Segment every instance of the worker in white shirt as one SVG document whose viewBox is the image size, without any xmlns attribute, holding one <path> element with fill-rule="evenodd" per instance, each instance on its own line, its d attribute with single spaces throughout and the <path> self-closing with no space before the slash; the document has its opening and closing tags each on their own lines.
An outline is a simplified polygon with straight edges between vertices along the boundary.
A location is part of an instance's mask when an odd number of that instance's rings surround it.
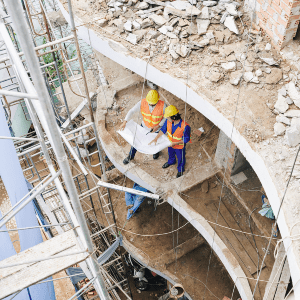
<svg viewBox="0 0 300 300">
<path fill-rule="evenodd" d="M 120 130 L 124 130 L 126 124 L 132 117 L 136 112 L 140 111 L 142 115 L 143 119 L 141 126 L 148 130 L 150 132 L 158 132 L 164 123 L 166 119 L 164 117 L 166 105 L 163 101 L 159 99 L 159 95 L 156 90 L 152 90 L 148 92 L 148 93 L 145 99 L 143 99 L 136 104 L 132 109 L 130 109 L 125 118 L 125 119 L 120 128 Z M 130 160 L 133 160 L 135 155 L 137 151 L 134 147 L 131 147 L 129 154 L 123 161 L 125 165 L 129 163 Z M 159 153 L 153 154 L 153 159 L 157 159 L 159 157 Z"/>
</svg>

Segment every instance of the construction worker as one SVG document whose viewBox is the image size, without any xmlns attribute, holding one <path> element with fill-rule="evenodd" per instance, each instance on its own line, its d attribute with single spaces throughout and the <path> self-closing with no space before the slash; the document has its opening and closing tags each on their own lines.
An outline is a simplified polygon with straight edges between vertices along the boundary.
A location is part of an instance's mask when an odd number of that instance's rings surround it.
<svg viewBox="0 0 300 300">
<path fill-rule="evenodd" d="M 124 130 L 126 124 L 132 117 L 136 112 L 140 111 L 142 115 L 143 119 L 141 126 L 148 130 L 150 132 L 158 132 L 161 127 L 165 122 L 164 115 L 166 107 L 164 101 L 160 100 L 158 92 L 156 90 L 152 90 L 148 92 L 148 93 L 145 99 L 143 99 L 136 104 L 127 114 L 124 121 L 121 125 L 120 130 Z M 133 160 L 137 151 L 134 147 L 131 147 L 129 154 L 123 161 L 125 165 L 129 163 L 130 160 Z M 159 153 L 153 154 L 153 159 L 157 159 L 159 157 Z"/>
<path fill-rule="evenodd" d="M 167 133 L 167 134 L 172 146 L 168 147 L 168 153 L 169 157 L 168 161 L 161 168 L 167 168 L 171 165 L 174 165 L 176 162 L 176 158 L 177 156 L 178 163 L 177 170 L 178 168 L 177 178 L 183 175 L 185 163 L 185 144 L 190 142 L 190 135 L 191 129 L 189 125 L 183 120 L 182 120 L 178 110 L 175 106 L 171 105 L 165 109 L 164 119 L 165 118 L 167 119 L 154 140 L 148 144 L 154 143 L 156 144 L 158 139 L 164 134 Z"/>
</svg>

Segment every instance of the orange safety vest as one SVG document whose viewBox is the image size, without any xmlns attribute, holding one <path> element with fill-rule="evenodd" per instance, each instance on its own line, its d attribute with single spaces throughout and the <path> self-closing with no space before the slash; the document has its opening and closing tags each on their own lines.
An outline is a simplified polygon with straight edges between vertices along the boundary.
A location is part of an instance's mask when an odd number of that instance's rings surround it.
<svg viewBox="0 0 300 300">
<path fill-rule="evenodd" d="M 163 118 L 163 114 L 164 102 L 160 100 L 159 100 L 155 106 L 154 110 L 150 113 L 148 101 L 147 103 L 146 99 L 142 99 L 141 102 L 141 113 L 143 117 L 143 120 L 145 124 L 148 128 L 152 128 L 159 124 Z"/>
<path fill-rule="evenodd" d="M 183 138 L 185 127 L 190 125 L 188 124 L 182 120 L 181 125 L 182 126 L 178 127 L 177 128 L 173 134 L 172 136 L 172 122 L 167 121 L 167 129 L 168 139 L 171 141 L 169 142 L 174 142 L 183 141 Z M 171 147 L 174 149 L 183 149 L 184 145 L 184 143 Z"/>
</svg>

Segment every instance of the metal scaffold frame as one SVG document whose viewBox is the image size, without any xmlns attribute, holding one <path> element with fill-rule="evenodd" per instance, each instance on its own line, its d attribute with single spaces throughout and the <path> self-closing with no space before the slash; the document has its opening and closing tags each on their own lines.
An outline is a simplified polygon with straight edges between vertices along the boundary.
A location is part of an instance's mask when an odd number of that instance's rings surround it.
<svg viewBox="0 0 300 300">
<path fill-rule="evenodd" d="M 25 10 L 18 0 L 5 1 L 9 15 L 0 17 L 0 31 L 4 41 L 0 48 L 5 56 L 0 56 L 0 64 L 4 64 L 5 69 L 11 68 L 14 74 L 1 82 L 10 81 L 14 84 L 11 89 L 9 84 L 0 90 L 9 122 L 11 122 L 9 111 L 11 103 L 5 102 L 5 96 L 12 96 L 20 98 L 13 103 L 22 103 L 33 125 L 33 131 L 22 137 L 13 137 L 16 151 L 26 180 L 33 185 L 32 190 L 25 196 L 7 213 L 0 219 L 0 227 L 4 225 L 18 213 L 26 204 L 35 199 L 49 224 L 40 228 L 49 227 L 52 236 L 57 236 L 71 230 L 76 234 L 81 250 L 73 253 L 88 253 L 87 258 L 80 265 L 90 282 L 69 299 L 74 299 L 88 291 L 93 285 L 100 299 L 120 299 L 117 290 L 121 292 L 129 299 L 130 290 L 122 261 L 121 254 L 114 252 L 101 266 L 98 262 L 98 257 L 113 244 L 121 240 L 117 236 L 117 231 L 115 218 L 108 188 L 103 188 L 97 184 L 98 179 L 93 172 L 96 168 L 101 168 L 101 178 L 106 182 L 105 163 L 102 154 L 92 111 L 92 107 L 84 72 L 75 26 L 71 29 L 73 34 L 56 40 L 47 16 L 43 1 L 38 1 L 40 5 L 40 13 L 32 5 L 33 1 L 24 0 Z M 87 99 L 91 121 L 84 124 L 76 123 L 75 117 L 70 114 L 62 83 L 64 74 L 69 83 L 70 74 L 74 79 L 74 74 L 69 64 L 76 60 L 79 62 L 81 74 L 85 89 L 85 95 L 80 94 L 83 99 Z M 76 44 L 77 59 L 68 59 L 61 46 L 66 41 Z M 56 93 L 52 86 L 55 80 L 61 89 L 60 95 L 63 99 L 63 105 L 57 106 L 54 100 Z M 66 107 L 67 121 L 64 127 L 59 114 L 61 107 Z M 35 38 L 44 35 L 48 37 L 48 42 L 36 47 Z M 43 60 L 43 54 L 38 51 L 43 49 L 44 53 L 53 55 L 53 62 L 45 64 Z M 100 224 L 97 218 L 95 204 L 105 217 L 106 221 Z M 40 33 L 34 27 L 33 16 L 37 18 L 39 24 L 44 31 Z M 56 73 L 56 78 L 49 77 L 49 67 L 54 69 Z M 96 149 L 89 153 L 88 144 L 95 143 Z M 64 66 L 59 66 L 57 59 L 60 54 Z M 75 177 L 71 171 L 70 166 L 76 169 Z M 18 228 L 14 230 L 28 230 L 32 228 Z M 12 40 L 10 32 L 18 38 Z M 39 262 L 46 260 L 41 258 L 35 261 Z M 4 22 L 9 18 L 11 22 Z M 6 53 L 2 47 L 6 46 Z M 29 263 L 25 261 L 17 264 Z M 80 88 L 75 80 L 80 93 Z M 69 8 L 72 8 L 69 0 Z M 8 264 L 4 268 L 12 266 Z M 39 164 L 43 164 L 42 169 Z"/>
</svg>

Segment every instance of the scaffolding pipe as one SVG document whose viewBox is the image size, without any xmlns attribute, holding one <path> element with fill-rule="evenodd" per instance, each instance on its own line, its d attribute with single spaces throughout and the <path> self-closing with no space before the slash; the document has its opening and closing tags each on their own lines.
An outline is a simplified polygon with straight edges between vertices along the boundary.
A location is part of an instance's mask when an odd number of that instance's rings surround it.
<svg viewBox="0 0 300 300">
<path fill-rule="evenodd" d="M 53 177 L 47 182 L 37 190 L 28 198 L 27 199 L 22 201 L 23 202 L 19 204 L 19 201 L 18 203 L 20 206 L 8 216 L 1 222 L 0 223 L 0 229 L 3 226 L 10 220 L 21 210 L 38 195 L 42 192 L 43 192 L 46 187 L 52 182 L 54 181 L 56 177 L 57 177 L 62 173 L 60 169 L 56 174 L 57 175 Z"/>
<path fill-rule="evenodd" d="M 48 92 L 41 72 L 40 67 L 31 38 L 27 28 L 26 22 L 23 15 L 21 3 L 17 0 L 6 0 L 7 7 L 11 16 L 23 50 L 39 97 L 39 101 L 33 100 L 32 101 L 39 116 L 39 118 L 52 145 L 57 158 L 58 163 L 62 171 L 63 178 L 71 200 L 74 211 L 83 234 L 83 241 L 92 257 L 88 259 L 89 265 L 91 269 L 92 273 L 95 278 L 95 287 L 101 300 L 110 299 L 102 276 L 100 270 L 94 250 L 93 244 L 89 234 L 89 230 L 85 218 L 72 176 L 70 169 L 57 126 L 54 114 L 51 105 Z M 29 86 L 34 90 L 28 76 L 22 79 L 30 82 Z M 2 32 L 4 26 L 6 32 L 5 24 L 2 22 Z"/>
</svg>

